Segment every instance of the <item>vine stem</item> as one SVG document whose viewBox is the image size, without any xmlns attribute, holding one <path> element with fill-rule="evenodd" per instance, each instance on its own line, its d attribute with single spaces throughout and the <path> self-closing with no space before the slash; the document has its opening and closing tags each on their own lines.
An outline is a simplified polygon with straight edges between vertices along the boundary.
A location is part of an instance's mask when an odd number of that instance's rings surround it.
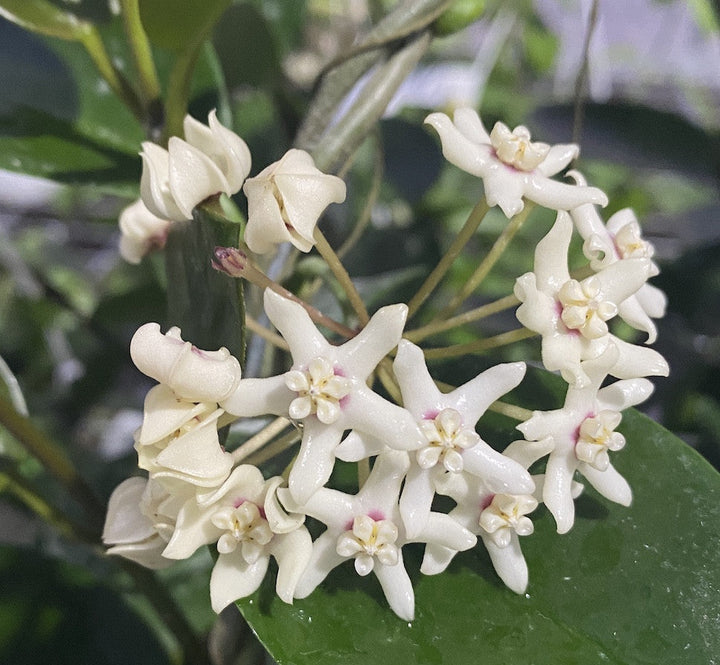
<svg viewBox="0 0 720 665">
<path fill-rule="evenodd" d="M 84 33 L 80 40 L 100 74 L 116 95 L 128 108 L 140 123 L 144 122 L 145 117 L 143 106 L 132 88 L 115 67 L 112 62 L 97 30 L 94 28 Z"/>
<path fill-rule="evenodd" d="M 370 318 L 364 303 L 343 264 L 321 231 L 316 227 L 314 232 L 315 246 L 318 251 L 330 268 L 346 294 L 357 316 L 361 326 L 365 326 L 368 322 Z"/>
<path fill-rule="evenodd" d="M 125 31 L 138 75 L 138 84 L 146 105 L 160 98 L 160 87 L 149 42 L 141 21 L 138 0 L 121 0 L 122 14 Z"/>
<path fill-rule="evenodd" d="M 427 349 L 424 350 L 425 359 L 446 359 L 473 353 L 482 353 L 491 349 L 497 348 L 525 339 L 538 335 L 537 333 L 526 328 L 520 328 L 496 335 L 492 337 L 480 339 L 469 343 L 453 345 L 448 347 Z"/>
<path fill-rule="evenodd" d="M 448 319 L 436 320 L 426 325 L 404 333 L 404 337 L 412 342 L 417 343 L 433 335 L 462 326 L 468 323 L 482 319 L 510 308 L 520 303 L 517 297 L 511 294 L 495 301 L 455 316 Z"/>
<path fill-rule="evenodd" d="M 266 328 L 250 315 L 246 313 L 245 318 L 245 322 L 248 329 L 255 334 L 269 342 L 275 346 L 284 350 L 289 351 L 289 346 L 285 340 L 281 336 Z"/>
<path fill-rule="evenodd" d="M 290 420 L 284 417 L 278 417 L 270 423 L 232 452 L 233 459 L 236 463 L 241 461 L 259 450 L 264 446 L 272 439 L 283 431 L 287 426 L 291 424 Z"/>
<path fill-rule="evenodd" d="M 310 305 L 271 279 L 255 266 L 247 254 L 238 248 L 230 247 L 216 247 L 212 264 L 215 269 L 237 278 L 244 278 L 264 290 L 268 288 L 282 296 L 300 304 L 306 311 L 313 321 L 348 339 L 356 336 L 358 332 L 326 316 L 316 308 Z"/>
<path fill-rule="evenodd" d="M 441 319 L 451 315 L 481 283 L 497 262 L 525 221 L 534 207 L 531 202 L 526 202 L 524 209 L 518 214 L 513 217 L 497 239 L 489 252 L 473 273 L 438 316 Z"/>
<path fill-rule="evenodd" d="M 300 430 L 293 430 L 252 454 L 245 459 L 246 462 L 258 466 L 264 462 L 286 451 L 298 442 L 302 436 Z M 286 474 L 283 474 L 286 479 Z"/>
<path fill-rule="evenodd" d="M 473 209 L 461 229 L 440 261 L 423 283 L 418 291 L 408 304 L 408 319 L 412 316 L 430 295 L 440 282 L 469 241 L 483 220 L 489 209 L 486 200 L 482 199 Z"/>
<path fill-rule="evenodd" d="M 63 512 L 44 498 L 18 470 L 11 460 L 0 460 L 0 493 L 7 491 L 11 492 L 33 512 L 53 527 L 65 537 L 92 544 L 97 543 L 98 533 L 74 522 Z"/>
<path fill-rule="evenodd" d="M 518 421 L 524 422 L 532 418 L 533 412 L 527 409 L 500 401 L 496 401 L 489 406 L 488 410 L 501 414 Z"/>
<path fill-rule="evenodd" d="M 167 590 L 165 585 L 158 577 L 154 571 L 147 569 L 130 560 L 118 557 L 118 564 L 131 578 L 135 587 L 149 602 L 180 645 L 184 656 L 183 661 L 184 665 L 211 665 L 206 646 L 190 624 L 186 616 L 178 606 L 175 600 Z"/>
<path fill-rule="evenodd" d="M 28 418 L 19 413 L 4 396 L 0 396 L 0 422 L 23 446 L 30 454 L 40 461 L 47 471 L 59 481 L 67 490 L 69 494 L 83 506 L 95 525 L 100 526 L 104 520 L 105 508 L 90 487 L 79 473 L 62 448 L 42 431 Z"/>
</svg>

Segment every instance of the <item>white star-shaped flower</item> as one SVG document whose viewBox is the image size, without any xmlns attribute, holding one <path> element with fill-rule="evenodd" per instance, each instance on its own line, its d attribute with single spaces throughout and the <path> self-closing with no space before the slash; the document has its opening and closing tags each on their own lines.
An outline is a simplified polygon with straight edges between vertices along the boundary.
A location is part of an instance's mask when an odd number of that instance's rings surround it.
<svg viewBox="0 0 720 665">
<path fill-rule="evenodd" d="M 106 554 L 122 556 L 148 568 L 155 569 L 165 568 L 173 562 L 161 555 L 172 535 L 179 510 L 186 499 L 194 493 L 191 485 L 186 487 L 183 492 L 174 494 L 169 492 L 163 485 L 152 479 L 133 477 L 124 481 L 116 487 L 110 498 L 102 537 L 103 543 L 109 547 Z"/>
<path fill-rule="evenodd" d="M 617 362 L 618 350 L 611 346 L 600 356 L 583 364 L 590 382 L 582 387 L 570 386 L 562 409 L 546 412 L 535 411 L 532 417 L 517 427 L 529 442 L 552 442 L 552 450 L 548 457 L 542 490 L 542 499 L 555 518 L 558 533 L 566 533 L 574 524 L 573 477 L 576 470 L 585 477 L 598 492 L 610 500 L 626 506 L 631 503 L 632 495 L 629 485 L 610 463 L 608 452 L 622 448 L 625 442 L 621 434 L 614 431 L 621 419 L 620 412 L 645 400 L 653 390 L 653 384 L 645 378 L 624 379 L 600 388 L 609 371 Z M 515 442 L 512 446 L 522 447 L 525 442 Z"/>
<path fill-rule="evenodd" d="M 510 363 L 493 367 L 449 393 L 442 393 L 437 387 L 427 369 L 422 350 L 407 340 L 401 340 L 393 367 L 402 393 L 404 406 L 416 420 L 424 436 L 423 442 L 411 455 L 411 462 L 400 501 L 400 510 L 408 536 L 413 537 L 425 527 L 436 490 L 436 484 L 446 473 L 457 474 L 464 472 L 480 477 L 496 492 L 531 493 L 535 487 L 528 472 L 515 462 L 492 449 L 475 431 L 476 424 L 489 405 L 519 384 L 525 373 L 525 363 Z M 379 453 L 384 447 L 384 442 L 354 432 L 337 449 L 336 454 L 341 460 L 354 461 Z"/>
<path fill-rule="evenodd" d="M 139 264 L 144 256 L 153 249 L 164 247 L 169 230 L 171 221 L 158 217 L 148 210 L 141 198 L 123 209 L 119 217 L 119 226 L 121 233 L 119 248 L 121 256 L 128 262 L 132 264 Z"/>
<path fill-rule="evenodd" d="M 131 358 L 140 371 L 172 389 L 178 398 L 194 402 L 219 402 L 232 393 L 239 383 L 241 376 L 241 368 L 238 360 L 224 347 L 214 351 L 205 351 L 182 339 L 180 328 L 171 327 L 166 334 L 162 334 L 158 323 L 147 323 L 140 327 L 133 336 L 130 347 Z"/>
<path fill-rule="evenodd" d="M 607 206 L 607 196 L 600 189 L 561 183 L 550 178 L 565 168 L 579 153 L 578 146 L 571 144 L 550 146 L 546 144 L 531 142 L 527 128 L 520 126 L 511 131 L 499 121 L 489 135 L 477 113 L 471 108 L 460 108 L 455 111 L 452 122 L 444 113 L 431 113 L 424 121 L 436 129 L 441 139 L 443 154 L 448 161 L 471 174 L 483 179 L 487 203 L 491 206 L 498 205 L 509 219 L 524 208 L 524 197 L 550 209 L 567 210 L 589 202 Z"/>
<path fill-rule="evenodd" d="M 496 572 L 506 585 L 517 593 L 524 593 L 528 583 L 528 568 L 520 547 L 519 537 L 533 534 L 534 527 L 527 515 L 537 507 L 538 499 L 529 493 L 494 492 L 485 480 L 477 476 L 448 474 L 437 483 L 439 491 L 455 500 L 457 505 L 449 512 L 449 516 L 480 538 L 489 554 Z M 427 546 L 421 568 L 421 573 L 433 575 L 443 572 L 458 551 L 434 544 Z M 502 453 L 524 469 L 534 461 L 550 452 L 553 444 L 546 441 L 533 443 L 524 442 L 526 448 L 517 458 L 513 452 L 518 450 L 513 443 Z"/>
<path fill-rule="evenodd" d="M 571 210 L 570 214 L 577 230 L 584 240 L 583 251 L 590 261 L 591 269 L 598 271 L 614 263 L 636 258 L 652 259 L 654 252 L 653 245 L 642 238 L 642 233 L 636 217 L 631 209 L 622 209 L 611 216 L 605 225 L 593 204 L 587 204 Z M 657 336 L 656 327 L 652 319 L 664 316 L 667 302 L 665 294 L 658 288 L 646 283 L 634 294 L 621 303 L 618 308 L 618 315 L 634 328 L 644 331 L 648 334 L 647 344 L 652 344 Z M 579 185 L 585 185 L 585 179 L 579 172 L 573 171 L 569 173 Z M 651 265 L 651 278 L 660 272 L 654 261 Z"/>
<path fill-rule="evenodd" d="M 282 242 L 289 242 L 302 251 L 307 252 L 315 245 L 314 230 L 320 216 L 330 203 L 343 203 L 346 195 L 346 186 L 343 180 L 336 176 L 324 173 L 317 169 L 310 154 L 302 150 L 291 149 L 278 161 L 269 166 L 256 176 L 247 180 L 242 188 L 248 198 L 248 220 L 244 239 L 249 248 L 255 253 L 266 253 Z"/>
<path fill-rule="evenodd" d="M 216 542 L 219 555 L 211 574 L 210 590 L 212 607 L 218 613 L 229 604 L 254 592 L 259 586 L 266 573 L 271 555 L 278 561 L 277 594 L 284 602 L 291 603 L 298 580 L 309 560 L 312 548 L 311 538 L 301 519 L 295 520 L 292 527 L 280 533 L 273 530 L 274 521 L 268 516 L 276 502 L 275 492 L 281 479 L 277 478 L 265 481 L 260 471 L 252 465 L 239 465 L 220 487 L 199 493 L 184 503 L 178 514 L 175 529 L 163 553 L 164 558 L 183 559 L 189 557 L 198 547 Z"/>
<path fill-rule="evenodd" d="M 263 379 L 243 379 L 232 395 L 221 403 L 222 407 L 236 416 L 281 415 L 302 421 L 303 435 L 300 449 L 289 475 L 289 488 L 295 500 L 302 504 L 328 480 L 334 466 L 335 450 L 346 430 L 353 429 L 384 440 L 390 447 L 407 450 L 419 447 L 423 437 L 414 419 L 407 411 L 377 395 L 367 386 L 366 381 L 382 358 L 396 346 L 401 336 L 407 312 L 406 305 L 392 305 L 380 309 L 357 336 L 339 346 L 331 345 L 318 330 L 302 306 L 267 289 L 264 298 L 266 314 L 287 342 L 293 359 L 292 369 L 285 374 Z"/>
<path fill-rule="evenodd" d="M 221 125 L 213 110 L 208 117 L 208 127 L 187 115 L 183 124 L 185 139 L 170 137 L 167 150 L 151 142 L 143 142 L 141 155 L 143 162 L 141 182 L 141 193 L 143 202 L 152 213 L 163 219 L 180 221 L 192 219 L 192 209 L 210 196 L 220 193 L 231 195 L 238 192 L 251 169 L 251 155 L 245 142 L 235 133 Z"/>
<path fill-rule="evenodd" d="M 560 370 L 566 382 L 581 387 L 589 382 L 582 361 L 598 357 L 610 344 L 616 346 L 619 352 L 616 364 L 608 371 L 613 377 L 626 378 L 655 375 L 666 376 L 669 368 L 663 357 L 654 350 L 625 342 L 609 332 L 606 321 L 612 318 L 626 300 L 636 292 L 653 272 L 653 265 L 649 258 L 633 258 L 613 263 L 590 277 L 580 282 L 571 278 L 568 269 L 568 252 L 573 229 L 571 218 L 567 212 L 560 211 L 552 229 L 538 244 L 535 251 L 534 271 L 520 276 L 516 281 L 515 294 L 522 303 L 516 313 L 518 320 L 526 327 L 542 335 L 542 361 L 548 370 Z"/>
<path fill-rule="evenodd" d="M 138 466 L 150 473 L 151 478 L 161 479 L 164 484 L 174 487 L 186 483 L 201 487 L 215 487 L 226 479 L 233 466 L 232 455 L 224 451 L 219 442 L 217 421 L 225 412 L 214 403 L 193 403 L 181 399 L 167 386 L 160 384 L 150 390 L 145 398 L 143 424 L 136 434 L 135 447 L 138 454 Z"/>
<path fill-rule="evenodd" d="M 378 456 L 367 480 L 356 496 L 350 495 L 332 489 L 320 488 L 305 505 L 297 505 L 288 491 L 278 490 L 279 498 L 288 510 L 305 513 L 321 521 L 328 527 L 314 543 L 312 557 L 295 591 L 295 598 L 306 598 L 325 578 L 330 571 L 346 560 L 353 558 L 356 572 L 363 576 L 373 572 L 379 581 L 390 606 L 399 617 L 408 621 L 414 619 L 414 591 L 403 561 L 402 546 L 408 542 L 434 543 L 460 552 L 470 548 L 476 543 L 476 537 L 448 516 L 440 513 L 431 513 L 424 529 L 413 539 L 407 538 L 399 512 L 398 499 L 402 482 L 409 465 L 407 452 L 389 450 Z"/>
</svg>

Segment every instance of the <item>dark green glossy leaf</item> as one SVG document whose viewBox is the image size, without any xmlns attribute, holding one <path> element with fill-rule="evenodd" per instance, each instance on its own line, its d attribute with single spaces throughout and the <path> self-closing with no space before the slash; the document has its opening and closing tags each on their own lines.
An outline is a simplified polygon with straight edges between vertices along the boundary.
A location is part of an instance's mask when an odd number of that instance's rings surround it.
<svg viewBox="0 0 720 665">
<path fill-rule="evenodd" d="M 140 173 L 140 161 L 137 156 L 144 134 L 139 124 L 108 88 L 97 72 L 80 44 L 60 41 L 29 33 L 0 18 L 0 86 L 4 92 L 0 99 L 0 168 L 71 182 L 113 182 L 136 183 Z"/>
<path fill-rule="evenodd" d="M 193 342 L 197 347 L 209 350 L 224 346 L 243 363 L 245 346 L 244 325 L 244 301 L 241 281 L 220 273 L 212 268 L 211 260 L 215 246 L 236 246 L 239 238 L 239 226 L 212 218 L 200 209 L 196 209 L 194 221 L 173 225 L 165 250 L 166 259 L 169 323 L 181 327 L 183 338 Z"/>
<path fill-rule="evenodd" d="M 416 619 L 408 625 L 390 611 L 373 576 L 358 578 L 349 564 L 334 570 L 325 583 L 308 598 L 287 606 L 274 596 L 273 581 L 267 579 L 258 593 L 238 605 L 274 658 L 283 665 L 363 665 L 367 663 L 483 665 L 555 665 L 563 663 L 626 665 L 654 664 L 677 665 L 714 663 L 720 650 L 720 475 L 683 442 L 636 411 L 625 414 L 623 429 L 629 444 L 614 457 L 618 469 L 630 480 L 635 492 L 631 509 L 611 504 L 588 488 L 578 501 L 576 526 L 565 536 L 556 535 L 552 518 L 544 511 L 535 520 L 535 534 L 522 540 L 530 571 L 528 594 L 519 596 L 502 586 L 481 547 L 458 556 L 444 575 L 426 578 L 417 574 L 420 552 L 412 550 L 407 558 L 416 589 Z"/>
<path fill-rule="evenodd" d="M 72 40 L 79 40 L 92 29 L 92 25 L 79 19 L 72 13 L 64 11 L 57 6 L 46 0 L 1 0 L 0 5 L 0 15 L 14 22 L 27 29 L 63 39 Z"/>
<path fill-rule="evenodd" d="M 278 82 L 281 75 L 281 68 L 273 38 L 266 20 L 255 7 L 247 3 L 230 6 L 214 30 L 213 44 L 221 63 L 228 88 L 232 90 L 242 85 L 261 86 L 271 86 Z"/>
<path fill-rule="evenodd" d="M 51 662 L 55 665 L 101 665 L 124 662 L 140 665 L 162 665 L 171 661 L 144 621 L 128 608 L 124 600 L 117 594 L 102 586 L 84 569 L 48 559 L 30 550 L 12 549 L 4 545 L 0 550 L 0 658 L 3 663 L 38 665 Z"/>
<path fill-rule="evenodd" d="M 170 50 L 181 51 L 190 43 L 194 43 L 196 36 L 207 28 L 209 22 L 214 22 L 223 10 L 230 4 L 230 0 L 140 0 L 140 9 L 143 25 L 151 41 L 156 45 Z"/>
</svg>

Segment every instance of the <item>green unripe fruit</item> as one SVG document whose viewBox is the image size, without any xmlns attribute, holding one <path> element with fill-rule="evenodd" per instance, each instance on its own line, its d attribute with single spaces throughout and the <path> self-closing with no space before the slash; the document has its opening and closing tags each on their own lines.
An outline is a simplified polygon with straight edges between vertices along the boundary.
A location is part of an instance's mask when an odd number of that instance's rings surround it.
<svg viewBox="0 0 720 665">
<path fill-rule="evenodd" d="M 451 34 L 463 29 L 475 21 L 481 16 L 485 9 L 485 0 L 457 0 L 434 22 L 434 29 L 435 33 L 442 36 Z"/>
</svg>

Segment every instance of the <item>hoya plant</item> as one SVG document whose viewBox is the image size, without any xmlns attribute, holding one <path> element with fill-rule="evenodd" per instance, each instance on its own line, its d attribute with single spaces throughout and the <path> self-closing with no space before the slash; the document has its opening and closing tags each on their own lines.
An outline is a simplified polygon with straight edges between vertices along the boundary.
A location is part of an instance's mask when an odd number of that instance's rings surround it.
<svg viewBox="0 0 720 665">
<path fill-rule="evenodd" d="M 25 303 L 28 347 L 55 331 L 82 369 L 53 388 L 39 353 L 25 364 L 12 357 L 2 367 L 3 484 L 36 533 L 33 557 L 52 574 L 37 587 L 38 599 L 52 595 L 59 574 L 70 598 L 81 588 L 112 594 L 95 622 L 120 627 L 97 635 L 81 620 L 66 662 L 111 662 L 130 647 L 136 662 L 335 664 L 369 663 L 713 663 L 720 648 L 718 472 L 690 447 L 637 410 L 670 375 L 661 323 L 669 307 L 654 246 L 617 180 L 628 167 L 619 160 L 603 168 L 581 158 L 582 140 L 553 140 L 502 78 L 487 83 L 489 101 L 443 97 L 410 102 L 399 116 L 387 107 L 418 85 L 417 69 L 466 39 L 478 19 L 496 30 L 509 15 L 538 52 L 514 64 L 517 79 L 529 80 L 547 46 L 523 4 L 431 0 L 355 3 L 334 16 L 331 3 L 134 0 L 99 1 L 0 0 L 4 28 L 19 52 L 63 65 L 52 94 L 14 93 L 0 139 L 2 167 L 71 184 L 67 191 L 103 203 L 111 212 L 90 212 L 85 228 L 102 228 L 110 263 L 97 284 L 39 269 L 43 315 Z M 34 657 L 27 633 L 41 646 L 66 639 L 68 603 L 57 601 L 46 613 L 26 611 L 0 644 L 16 663 Z M 27 566 L 7 550 L 4 575 L 9 579 Z M 579 70 L 575 117 L 579 130 L 585 69 Z M 41 76 L 31 58 L 20 66 Z"/>
</svg>

